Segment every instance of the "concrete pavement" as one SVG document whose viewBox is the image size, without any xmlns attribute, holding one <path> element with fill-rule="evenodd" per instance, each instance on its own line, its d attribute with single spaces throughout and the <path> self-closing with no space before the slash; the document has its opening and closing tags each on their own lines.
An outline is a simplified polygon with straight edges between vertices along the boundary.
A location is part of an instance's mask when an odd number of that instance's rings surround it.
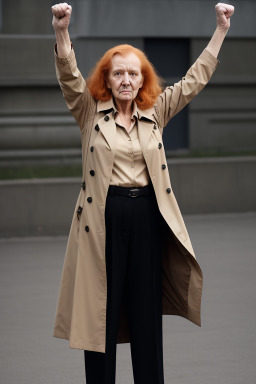
<svg viewBox="0 0 256 384">
<path fill-rule="evenodd" d="M 235 214 L 195 216 L 184 216 L 196 255 L 204 274 L 204 283 L 202 309 L 202 329 L 184 319 L 171 316 L 163 316 L 165 384 L 256 384 L 256 340 L 255 321 L 256 317 L 255 290 L 256 252 L 254 247 L 256 234 L 256 212 L 246 214 Z M 68 348 L 68 342 L 52 337 L 56 304 L 67 237 L 50 237 L 46 238 L 17 238 L 0 240 L 0 263 L 1 346 L 0 355 L 0 384 L 63 384 L 70 383 L 74 384 L 85 383 L 83 351 Z M 130 344 L 117 344 L 117 367 L 116 384 L 133 384 L 133 378 L 130 351 Z"/>
</svg>

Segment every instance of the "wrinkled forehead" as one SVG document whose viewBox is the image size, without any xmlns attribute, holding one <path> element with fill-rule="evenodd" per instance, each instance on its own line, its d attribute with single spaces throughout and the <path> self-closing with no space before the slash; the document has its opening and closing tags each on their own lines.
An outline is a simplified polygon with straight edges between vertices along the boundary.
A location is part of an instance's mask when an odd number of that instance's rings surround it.
<svg viewBox="0 0 256 384">
<path fill-rule="evenodd" d="M 111 61 L 111 70 L 120 69 L 134 69 L 141 70 L 141 63 L 139 58 L 133 53 L 127 53 L 126 55 L 122 55 L 119 53 L 115 53 L 112 58 Z"/>
</svg>

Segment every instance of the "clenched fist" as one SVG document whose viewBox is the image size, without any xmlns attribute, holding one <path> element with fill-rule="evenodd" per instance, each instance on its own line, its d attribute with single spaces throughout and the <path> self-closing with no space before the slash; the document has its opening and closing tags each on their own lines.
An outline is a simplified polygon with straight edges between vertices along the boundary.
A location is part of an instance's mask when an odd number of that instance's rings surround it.
<svg viewBox="0 0 256 384">
<path fill-rule="evenodd" d="M 217 19 L 217 27 L 222 30 L 225 31 L 227 31 L 230 27 L 230 19 L 234 12 L 234 6 L 227 4 L 222 3 L 218 3 L 215 7 Z"/>
<path fill-rule="evenodd" d="M 72 11 L 72 7 L 66 3 L 59 3 L 51 7 L 53 16 L 52 24 L 55 31 L 68 29 L 68 28 L 70 21 Z"/>
</svg>

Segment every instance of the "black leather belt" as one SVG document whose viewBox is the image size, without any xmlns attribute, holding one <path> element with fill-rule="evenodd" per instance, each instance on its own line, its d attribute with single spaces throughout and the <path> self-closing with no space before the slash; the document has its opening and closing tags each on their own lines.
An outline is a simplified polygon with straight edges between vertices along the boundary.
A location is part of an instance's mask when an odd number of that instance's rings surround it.
<svg viewBox="0 0 256 384">
<path fill-rule="evenodd" d="M 126 187 L 111 185 L 109 185 L 108 193 L 111 195 L 119 195 L 129 197 L 149 196 L 154 194 L 154 189 L 152 184 L 151 184 L 141 187 Z"/>
</svg>

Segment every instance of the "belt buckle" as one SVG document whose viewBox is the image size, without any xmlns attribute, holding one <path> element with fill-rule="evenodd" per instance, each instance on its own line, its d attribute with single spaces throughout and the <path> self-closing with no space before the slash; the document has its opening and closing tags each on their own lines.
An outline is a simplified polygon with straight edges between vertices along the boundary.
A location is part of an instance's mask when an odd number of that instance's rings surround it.
<svg viewBox="0 0 256 384">
<path fill-rule="evenodd" d="M 135 188 L 136 189 L 131 189 L 129 193 L 129 196 L 132 197 L 137 197 L 138 195 L 139 194 L 135 192 L 139 192 L 139 189 Z"/>
</svg>

